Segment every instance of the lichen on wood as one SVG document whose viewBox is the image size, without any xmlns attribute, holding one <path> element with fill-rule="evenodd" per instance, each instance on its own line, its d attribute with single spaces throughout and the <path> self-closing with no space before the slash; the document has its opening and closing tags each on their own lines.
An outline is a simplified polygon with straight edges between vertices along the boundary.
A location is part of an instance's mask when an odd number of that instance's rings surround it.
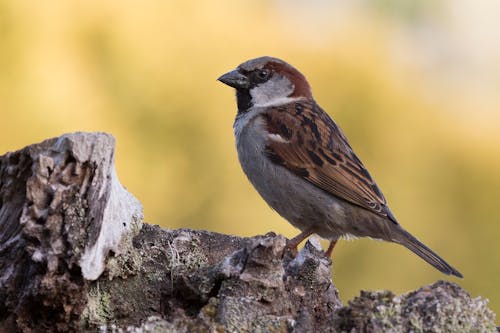
<svg viewBox="0 0 500 333">
<path fill-rule="evenodd" d="M 389 291 L 363 292 L 343 307 L 331 277 L 332 262 L 311 239 L 296 256 L 285 250 L 287 239 L 274 233 L 246 238 L 186 229 L 170 230 L 143 223 L 141 204 L 119 183 L 114 167 L 114 138 L 103 133 L 73 133 L 39 143 L 0 157 L 0 332 L 316 332 L 495 332 L 495 316 L 482 298 L 473 298 L 458 285 L 442 281 L 399 296 Z"/>
<path fill-rule="evenodd" d="M 106 260 L 111 253 L 119 254 L 122 246 L 123 235 L 130 235 L 142 222 L 142 208 L 140 203 L 120 185 L 114 167 L 114 139 L 110 135 L 102 133 L 73 133 L 45 141 L 5 155 L 0 158 L 0 314 L 1 328 L 11 325 L 21 331 L 77 330 L 80 314 L 86 305 L 89 280 L 97 279 L 104 270 Z"/>
</svg>

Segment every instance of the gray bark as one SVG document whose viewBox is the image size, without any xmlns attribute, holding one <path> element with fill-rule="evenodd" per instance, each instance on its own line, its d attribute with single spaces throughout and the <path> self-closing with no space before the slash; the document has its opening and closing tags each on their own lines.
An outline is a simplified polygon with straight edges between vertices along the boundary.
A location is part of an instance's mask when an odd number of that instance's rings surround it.
<svg viewBox="0 0 500 333">
<path fill-rule="evenodd" d="M 331 260 L 325 257 L 317 244 L 310 242 L 295 256 L 285 250 L 286 238 L 273 234 L 244 238 L 188 229 L 170 230 L 142 223 L 142 206 L 118 181 L 113 163 L 114 139 L 105 133 L 75 133 L 48 140 L 0 157 L 0 332 L 291 332 L 495 332 L 495 316 L 482 298 L 473 298 L 456 284 L 442 281 L 398 297 L 389 291 L 365 292 L 343 307 L 331 278 Z"/>
</svg>

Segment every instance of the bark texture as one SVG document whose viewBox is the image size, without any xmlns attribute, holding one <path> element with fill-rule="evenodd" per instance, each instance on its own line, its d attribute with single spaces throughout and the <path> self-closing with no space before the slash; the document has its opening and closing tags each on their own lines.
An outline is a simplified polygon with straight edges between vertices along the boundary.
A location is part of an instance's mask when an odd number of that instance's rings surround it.
<svg viewBox="0 0 500 333">
<path fill-rule="evenodd" d="M 0 157 L 0 332 L 328 332 L 495 332 L 495 317 L 482 298 L 473 298 L 456 284 L 442 281 L 398 297 L 389 291 L 362 293 L 343 307 L 331 278 L 331 260 L 324 256 L 318 244 L 311 240 L 295 257 L 285 250 L 286 238 L 274 234 L 245 238 L 187 229 L 169 230 L 142 223 L 142 206 L 118 181 L 113 163 L 114 140 L 110 135 L 102 133 L 75 133 L 48 140 Z"/>
</svg>

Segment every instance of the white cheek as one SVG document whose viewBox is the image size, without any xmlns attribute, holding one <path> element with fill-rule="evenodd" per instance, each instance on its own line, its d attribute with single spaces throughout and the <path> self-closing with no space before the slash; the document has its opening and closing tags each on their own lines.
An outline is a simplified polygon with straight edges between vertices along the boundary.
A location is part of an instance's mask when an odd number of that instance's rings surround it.
<svg viewBox="0 0 500 333">
<path fill-rule="evenodd" d="M 258 85 L 250 90 L 250 93 L 254 107 L 266 107 L 276 105 L 285 104 L 297 99 L 288 97 L 293 93 L 294 89 L 293 85 L 286 77 L 280 76 L 275 76 L 266 82 Z"/>
<path fill-rule="evenodd" d="M 257 107 L 261 108 L 277 106 L 288 104 L 296 101 L 302 98 L 294 97 L 296 98 L 287 97 L 283 97 L 281 98 L 276 98 L 269 101 L 265 103 L 258 103 L 254 104 L 256 108 Z"/>
</svg>

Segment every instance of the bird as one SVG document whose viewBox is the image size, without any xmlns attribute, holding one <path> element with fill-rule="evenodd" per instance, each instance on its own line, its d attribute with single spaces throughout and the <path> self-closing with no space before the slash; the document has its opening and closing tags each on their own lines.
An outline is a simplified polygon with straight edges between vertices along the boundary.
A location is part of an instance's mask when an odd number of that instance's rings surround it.
<svg viewBox="0 0 500 333">
<path fill-rule="evenodd" d="M 269 206 L 302 232 L 287 242 L 287 249 L 296 251 L 299 244 L 314 233 L 330 242 L 325 254 L 330 258 L 338 240 L 342 238 L 359 238 L 364 237 L 397 243 L 409 249 L 442 273 L 462 278 L 462 274 L 402 227 L 388 206 L 386 199 L 368 171 L 352 149 L 344 133 L 332 118 L 316 103 L 306 77 L 294 67 L 279 58 L 264 56 L 243 62 L 237 68 L 222 75 L 217 80 L 236 90 L 237 112 L 233 126 L 239 162 L 248 179 Z"/>
</svg>

